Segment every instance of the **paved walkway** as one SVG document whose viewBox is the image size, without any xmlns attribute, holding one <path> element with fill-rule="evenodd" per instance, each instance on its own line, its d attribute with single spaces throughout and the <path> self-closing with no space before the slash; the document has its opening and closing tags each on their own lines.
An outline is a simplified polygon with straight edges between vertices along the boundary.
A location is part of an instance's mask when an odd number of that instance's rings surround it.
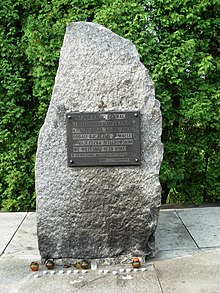
<svg viewBox="0 0 220 293">
<path fill-rule="evenodd" d="M 40 262 L 40 258 L 37 246 L 36 223 L 35 213 L 0 213 L 0 293 L 22 292 L 26 293 L 45 292 L 61 293 L 76 292 L 125 293 L 133 292 L 148 293 L 220 293 L 220 207 L 210 207 L 208 208 L 172 209 L 161 209 L 160 214 L 158 228 L 156 234 L 156 241 L 158 248 L 158 252 L 155 258 L 142 265 L 147 271 L 129 272 L 119 272 L 120 269 L 130 269 L 130 265 L 107 266 L 99 268 L 95 271 L 90 270 L 84 274 L 80 272 L 77 274 L 67 274 L 67 270 L 61 267 L 57 267 L 54 274 L 44 274 L 45 267 L 41 266 L 40 271 L 36 273 L 31 272 L 29 266 L 31 261 L 35 260 Z M 98 271 L 102 268 L 110 271 L 104 274 Z M 118 275 L 113 275 L 111 271 L 117 271 Z"/>
</svg>

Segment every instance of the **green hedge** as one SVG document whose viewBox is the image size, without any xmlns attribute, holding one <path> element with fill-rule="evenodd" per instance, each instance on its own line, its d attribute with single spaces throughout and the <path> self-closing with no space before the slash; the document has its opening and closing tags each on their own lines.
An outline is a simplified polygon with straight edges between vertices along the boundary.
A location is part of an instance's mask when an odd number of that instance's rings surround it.
<svg viewBox="0 0 220 293">
<path fill-rule="evenodd" d="M 34 167 L 37 137 L 45 116 L 51 95 L 66 24 L 75 21 L 92 21 L 102 24 L 121 36 L 129 39 L 136 45 L 142 61 L 149 70 L 151 76 L 155 83 L 157 100 L 160 99 L 163 118 L 163 141 L 165 149 L 164 159 L 161 169 L 161 181 L 163 188 L 163 196 L 169 202 L 189 202 L 197 204 L 208 201 L 216 201 L 220 200 L 219 151 L 220 100 L 219 79 L 219 1 L 215 0 L 206 1 L 196 0 L 150 0 L 146 1 L 132 0 L 41 0 L 3 0 L 0 5 L 0 44 L 1 48 L 0 95 L 0 210 L 23 210 L 35 207 L 34 174 Z"/>
</svg>

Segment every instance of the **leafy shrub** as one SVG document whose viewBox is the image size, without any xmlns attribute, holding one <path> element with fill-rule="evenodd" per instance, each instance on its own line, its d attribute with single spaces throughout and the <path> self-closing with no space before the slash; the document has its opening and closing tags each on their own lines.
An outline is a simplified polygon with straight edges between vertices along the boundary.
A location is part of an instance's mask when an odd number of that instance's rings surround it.
<svg viewBox="0 0 220 293">
<path fill-rule="evenodd" d="M 0 34 L 1 57 L 0 86 L 0 111 L 1 115 L 0 130 L 0 210 L 23 210 L 35 207 L 34 174 L 34 167 L 37 137 L 44 120 L 50 99 L 66 24 L 75 21 L 93 21 L 104 25 L 116 33 L 131 40 L 137 47 L 142 61 L 149 70 L 156 87 L 156 95 L 161 103 L 163 118 L 163 141 L 165 149 L 164 160 L 161 169 L 161 181 L 165 195 L 169 202 L 192 202 L 198 204 L 207 201 L 216 201 L 220 199 L 219 168 L 220 163 L 219 154 L 220 96 L 218 76 L 219 76 L 219 46 L 218 42 L 219 20 L 219 5 L 217 0 L 204 1 L 180 0 L 106 0 L 16 0 L 1 1 L 0 8 L 1 29 Z"/>
</svg>

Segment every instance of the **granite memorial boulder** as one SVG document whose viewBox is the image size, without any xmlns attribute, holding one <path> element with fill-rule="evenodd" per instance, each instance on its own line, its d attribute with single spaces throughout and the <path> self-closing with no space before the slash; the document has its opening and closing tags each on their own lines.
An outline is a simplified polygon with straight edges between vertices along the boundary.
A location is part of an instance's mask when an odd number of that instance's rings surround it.
<svg viewBox="0 0 220 293">
<path fill-rule="evenodd" d="M 161 137 L 162 132 L 160 105 L 154 94 L 154 86 L 132 43 L 98 24 L 85 22 L 77 22 L 68 25 L 60 55 L 59 66 L 56 77 L 52 97 L 47 114 L 39 135 L 36 162 L 37 226 L 40 253 L 43 259 L 99 259 L 112 258 L 120 262 L 133 256 L 145 256 L 154 253 L 155 247 L 154 233 L 157 225 L 161 194 L 161 188 L 159 180 L 159 173 L 163 152 Z"/>
</svg>

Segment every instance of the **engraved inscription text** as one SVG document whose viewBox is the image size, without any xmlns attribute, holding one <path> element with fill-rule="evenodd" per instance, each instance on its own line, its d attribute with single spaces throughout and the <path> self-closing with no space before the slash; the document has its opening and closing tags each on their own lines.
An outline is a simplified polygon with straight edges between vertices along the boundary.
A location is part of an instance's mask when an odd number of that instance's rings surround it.
<svg viewBox="0 0 220 293">
<path fill-rule="evenodd" d="M 137 111 L 131 111 L 129 112 L 96 112 L 92 113 L 82 112 L 83 113 L 75 112 L 70 112 L 66 114 L 67 128 L 67 142 L 68 166 L 74 167 L 81 166 L 101 166 L 105 165 L 109 166 L 114 165 L 140 165 L 140 129 L 139 131 L 140 123 L 140 113 Z"/>
</svg>

